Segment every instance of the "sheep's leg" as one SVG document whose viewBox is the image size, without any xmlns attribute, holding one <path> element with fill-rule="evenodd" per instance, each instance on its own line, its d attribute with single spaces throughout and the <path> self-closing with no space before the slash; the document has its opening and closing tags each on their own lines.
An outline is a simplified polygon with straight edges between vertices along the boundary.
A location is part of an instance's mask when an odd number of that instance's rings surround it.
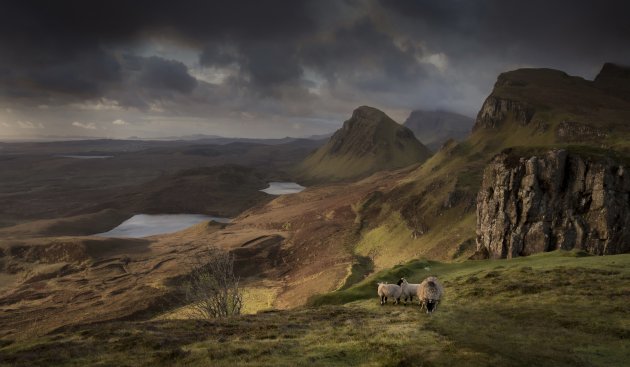
<svg viewBox="0 0 630 367">
<path fill-rule="evenodd" d="M 384 303 L 384 299 L 385 297 L 381 295 L 380 300 L 380 305 L 382 306 Z"/>
</svg>

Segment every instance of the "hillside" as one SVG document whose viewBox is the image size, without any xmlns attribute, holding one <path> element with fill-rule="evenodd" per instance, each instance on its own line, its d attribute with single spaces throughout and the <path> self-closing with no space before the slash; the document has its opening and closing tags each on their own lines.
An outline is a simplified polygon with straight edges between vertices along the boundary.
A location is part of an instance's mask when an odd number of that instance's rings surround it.
<svg viewBox="0 0 630 367">
<path fill-rule="evenodd" d="M 417 139 L 433 151 L 437 151 L 444 143 L 450 139 L 460 141 L 466 138 L 470 133 L 475 119 L 463 115 L 447 111 L 438 110 L 434 111 L 418 110 L 414 110 L 406 120 L 403 125 L 413 131 Z"/>
<path fill-rule="evenodd" d="M 159 316 L 147 321 L 119 321 L 65 328 L 46 335 L 26 340 L 1 340 L 0 345 L 0 365 L 50 366 L 55 365 L 248 366 L 283 366 L 300 365 L 323 366 L 490 366 L 530 366 L 534 365 L 565 366 L 620 366 L 627 362 L 629 335 L 627 305 L 630 300 L 630 255 L 590 257 L 581 253 L 556 252 L 508 261 L 469 261 L 455 264 L 421 261 L 414 261 L 377 274 L 345 291 L 327 295 L 311 300 L 318 305 L 295 310 L 266 312 L 224 320 L 209 321 L 170 319 Z M 412 281 L 419 281 L 429 274 L 437 275 L 448 291 L 435 313 L 429 317 L 416 306 L 379 306 L 374 283 L 379 280 L 394 281 L 403 275 Z"/>
<path fill-rule="evenodd" d="M 68 325 L 155 314 L 163 296 L 172 291 L 177 279 L 186 273 L 185 263 L 192 256 L 200 256 L 207 245 L 212 244 L 233 252 L 242 266 L 241 281 L 251 298 L 252 312 L 269 308 L 289 309 L 306 304 L 310 297 L 335 290 L 350 291 L 370 274 L 388 269 L 413 259 L 427 259 L 461 262 L 475 254 L 479 242 L 477 210 L 480 205 L 479 191 L 489 162 L 501 152 L 509 152 L 504 171 L 526 166 L 528 160 L 540 162 L 550 149 L 566 149 L 578 161 L 600 163 L 613 158 L 614 163 L 605 165 L 606 172 L 625 172 L 627 135 L 622 123 L 629 110 L 628 103 L 611 89 L 603 89 L 586 80 L 568 76 L 560 71 L 538 70 L 520 70 L 503 74 L 480 112 L 472 135 L 462 143 L 450 142 L 424 163 L 390 171 L 382 171 L 357 181 L 313 186 L 300 193 L 275 198 L 245 211 L 227 226 L 199 227 L 169 235 L 153 237 L 137 243 L 134 255 L 127 254 L 122 243 L 118 243 L 116 252 L 72 259 L 51 257 L 50 263 L 42 264 L 23 254 L 35 253 L 28 248 L 56 253 L 68 248 L 83 254 L 85 248 L 96 248 L 107 240 L 88 242 L 81 238 L 44 238 L 16 241 L 2 251 L 0 258 L 6 271 L 0 302 L 9 336 L 21 329 L 37 335 Z M 595 238 L 606 233 L 626 233 L 607 226 L 624 221 L 609 221 L 604 214 L 601 228 L 594 225 L 586 238 Z M 517 228 L 542 228 L 545 236 L 545 212 L 529 220 L 526 214 L 515 217 L 528 219 Z M 562 206 L 571 197 L 557 196 L 563 200 L 549 201 L 557 214 L 582 206 L 579 200 L 572 206 Z M 603 198 L 601 185 L 589 185 L 575 192 L 590 194 L 593 202 Z M 355 152 L 335 143 L 343 133 L 327 143 L 327 151 Z M 553 198 L 546 184 L 529 191 Z M 601 136 L 589 132 L 602 128 L 614 128 L 613 132 Z M 518 256 L 539 252 L 541 247 L 527 247 L 527 251 L 513 253 Z M 43 320 L 37 319 L 44 310 L 54 316 Z M 615 247 L 586 246 L 585 251 L 604 249 Z M 548 182 L 547 171 L 541 168 L 541 182 Z M 520 190 L 510 185 L 506 198 Z M 576 124 L 588 124 L 589 128 L 565 128 Z M 543 93 L 549 93 L 546 104 L 538 98 Z M 348 146 L 357 147 L 361 141 L 350 140 Z M 541 250 L 551 250 L 558 247 L 546 244 Z M 591 225 L 581 212 L 574 210 L 572 215 L 581 216 Z M 531 207 L 546 208 L 537 200 Z M 566 141 L 567 134 L 580 139 Z M 489 181 L 484 187 L 500 187 Z M 542 227 L 534 224 L 539 220 L 543 221 Z M 76 296 L 71 303 L 63 301 Z"/>
<path fill-rule="evenodd" d="M 415 138 L 413 133 L 407 128 L 398 124 L 381 111 L 367 106 L 363 106 L 354 110 L 351 118 L 344 122 L 343 127 L 335 132 L 325 145 L 319 148 L 305 159 L 297 168 L 298 175 L 312 181 L 331 181 L 344 180 L 363 177 L 378 171 L 396 169 L 423 162 L 430 156 L 430 151 Z"/>
<path fill-rule="evenodd" d="M 627 161 L 630 138 L 630 103 L 618 93 L 619 85 L 625 83 L 618 68 L 604 67 L 596 80 L 608 79 L 606 86 L 551 69 L 522 69 L 500 74 L 494 88 L 480 110 L 471 136 L 460 143 L 450 142 L 433 156 L 398 182 L 394 189 L 371 200 L 357 213 L 365 222 L 354 251 L 363 256 L 376 253 L 374 260 L 377 268 L 392 266 L 405 257 L 458 258 L 470 256 L 475 250 L 478 236 L 476 232 L 478 193 L 482 183 L 484 169 L 494 156 L 507 149 L 511 149 L 510 166 L 522 158 L 526 160 L 546 154 L 550 149 L 567 148 L 575 156 L 587 162 L 607 157 L 615 158 L 604 168 L 612 172 Z M 602 221 L 599 233 L 612 233 L 615 221 Z M 615 89 L 607 86 L 614 83 L 610 80 L 617 80 Z M 497 220 L 497 234 L 502 230 Z M 591 248 L 603 248 L 601 244 Z M 539 219 L 531 218 L 532 224 Z"/>
</svg>

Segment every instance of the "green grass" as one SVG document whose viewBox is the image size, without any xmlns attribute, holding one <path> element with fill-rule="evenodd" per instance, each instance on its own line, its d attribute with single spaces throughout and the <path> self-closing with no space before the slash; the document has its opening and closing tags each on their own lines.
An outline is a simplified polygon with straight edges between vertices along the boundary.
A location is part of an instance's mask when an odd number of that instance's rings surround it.
<svg viewBox="0 0 630 367">
<path fill-rule="evenodd" d="M 0 344 L 0 366 L 285 366 L 305 365 L 320 366 L 569 366 L 620 366 L 625 364 L 630 351 L 630 254 L 597 257 L 578 252 L 556 252 L 508 260 L 469 261 L 449 264 L 430 261 L 415 261 L 380 272 L 348 288 L 312 299 L 309 307 L 297 310 L 265 312 L 226 320 L 206 321 L 184 320 L 158 320 L 142 322 L 113 322 L 67 328 L 39 338 L 13 341 L 3 340 Z M 376 280 L 394 281 L 402 275 L 416 283 L 428 275 L 438 275 L 445 287 L 445 296 L 437 311 L 429 317 L 417 305 L 379 306 L 376 291 Z"/>
</svg>

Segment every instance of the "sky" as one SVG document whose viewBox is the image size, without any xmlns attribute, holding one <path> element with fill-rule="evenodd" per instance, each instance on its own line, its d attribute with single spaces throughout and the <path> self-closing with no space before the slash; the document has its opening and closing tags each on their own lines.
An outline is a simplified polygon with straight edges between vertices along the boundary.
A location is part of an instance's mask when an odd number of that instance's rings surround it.
<svg viewBox="0 0 630 367">
<path fill-rule="evenodd" d="M 236 0 L 226 1 L 158 0 L 110 1 L 60 0 L 56 1 L 0 0 L 0 138 L 68 137 L 155 138 L 197 134 L 266 138 L 323 134 L 337 129 L 356 107 L 366 104 L 383 110 L 400 123 L 415 109 L 448 110 L 474 117 L 500 72 L 526 67 L 548 67 L 592 79 L 606 61 L 630 65 L 630 2 L 613 0 L 582 1 L 440 0 Z"/>
</svg>

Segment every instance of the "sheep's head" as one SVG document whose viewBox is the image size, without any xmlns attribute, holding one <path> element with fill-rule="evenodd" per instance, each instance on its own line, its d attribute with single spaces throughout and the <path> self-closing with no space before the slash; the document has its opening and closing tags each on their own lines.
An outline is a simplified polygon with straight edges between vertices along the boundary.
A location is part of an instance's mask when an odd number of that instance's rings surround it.
<svg viewBox="0 0 630 367">
<path fill-rule="evenodd" d="M 431 313 L 436 309 L 437 305 L 437 301 L 435 300 L 430 299 L 426 301 L 426 305 L 427 313 Z"/>
<path fill-rule="evenodd" d="M 397 285 L 401 286 L 405 284 L 408 284 L 407 280 L 404 278 L 400 278 L 400 279 L 397 283 Z"/>
</svg>

